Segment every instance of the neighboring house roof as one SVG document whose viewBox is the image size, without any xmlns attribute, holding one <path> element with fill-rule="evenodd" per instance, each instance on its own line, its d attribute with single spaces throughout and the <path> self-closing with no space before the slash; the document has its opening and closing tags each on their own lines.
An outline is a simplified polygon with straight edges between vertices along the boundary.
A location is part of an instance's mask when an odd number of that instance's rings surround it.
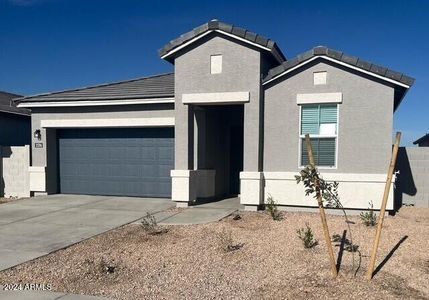
<svg viewBox="0 0 429 300">
<path fill-rule="evenodd" d="M 328 48 L 324 46 L 319 46 L 301 54 L 294 58 L 284 62 L 280 65 L 269 70 L 268 74 L 263 81 L 265 83 L 279 77 L 289 70 L 313 59 L 317 57 L 327 57 L 342 63 L 373 74 L 402 84 L 408 87 L 412 86 L 415 80 L 412 78 L 402 73 L 368 62 L 357 57 L 351 56 L 339 51 Z"/>
<path fill-rule="evenodd" d="M 245 29 L 216 20 L 212 20 L 190 31 L 171 41 L 161 49 L 158 51 L 161 58 L 171 61 L 169 58 L 171 54 L 184 47 L 192 43 L 198 39 L 212 32 L 218 32 L 251 44 L 269 51 L 278 61 L 280 63 L 286 60 L 285 56 L 274 41 L 263 36 L 252 32 Z"/>
<path fill-rule="evenodd" d="M 15 105 L 12 100 L 13 99 L 17 97 L 21 97 L 21 95 L 0 91 L 0 112 L 15 114 L 21 115 L 25 115 L 29 116 L 30 115 L 30 111 L 26 109 L 18 108 Z"/>
<path fill-rule="evenodd" d="M 11 103 L 11 99 L 22 96 L 20 95 L 19 95 L 2 91 L 0 91 L 0 105 L 10 105 Z"/>
<path fill-rule="evenodd" d="M 425 135 L 413 142 L 414 145 L 420 144 L 426 141 L 429 141 L 429 133 L 428 133 Z"/>
<path fill-rule="evenodd" d="M 71 101 L 88 102 L 93 105 L 98 101 L 107 101 L 118 100 L 127 103 L 127 100 L 138 100 L 144 103 L 150 102 L 154 99 L 164 98 L 168 98 L 168 101 L 172 101 L 174 96 L 174 73 L 169 73 L 123 81 L 87 87 L 43 94 L 36 95 L 14 99 L 14 100 L 21 107 L 25 107 L 25 103 L 32 102 L 50 103 L 55 102 L 59 102 L 66 103 Z"/>
</svg>

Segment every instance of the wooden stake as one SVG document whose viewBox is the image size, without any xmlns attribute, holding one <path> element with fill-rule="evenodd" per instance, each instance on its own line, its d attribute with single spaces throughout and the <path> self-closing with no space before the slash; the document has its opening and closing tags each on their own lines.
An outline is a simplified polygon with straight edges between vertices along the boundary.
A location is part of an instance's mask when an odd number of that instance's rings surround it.
<svg viewBox="0 0 429 300">
<path fill-rule="evenodd" d="M 331 271 L 334 278 L 337 276 L 337 271 L 335 259 L 328 226 L 325 211 L 323 205 L 322 194 L 321 196 L 319 182 L 318 180 L 314 183 L 316 187 L 316 192 L 319 209 L 326 244 L 331 265 Z M 310 164 L 313 169 L 317 169 L 315 164 L 310 137 L 307 133 L 305 136 L 305 141 L 307 146 L 307 150 Z"/>
<path fill-rule="evenodd" d="M 377 252 L 381 235 L 381 232 L 385 214 L 386 207 L 393 175 L 394 170 L 396 163 L 397 155 L 399 147 L 401 137 L 401 133 L 397 131 L 396 136 L 396 140 L 394 146 L 392 155 L 388 171 L 386 183 L 378 221 L 376 234 L 375 239 L 373 245 L 370 263 L 367 272 L 367 279 L 370 280 L 372 279 L 375 265 Z"/>
</svg>

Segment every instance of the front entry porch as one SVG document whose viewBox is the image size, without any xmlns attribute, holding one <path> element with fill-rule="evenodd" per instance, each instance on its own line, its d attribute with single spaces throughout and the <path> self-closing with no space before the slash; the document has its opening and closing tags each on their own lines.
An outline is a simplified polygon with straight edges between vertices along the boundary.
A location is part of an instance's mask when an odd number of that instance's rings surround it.
<svg viewBox="0 0 429 300">
<path fill-rule="evenodd" d="M 193 170 L 172 170 L 172 200 L 177 202 L 178 206 L 182 207 L 224 199 L 228 197 L 237 197 L 240 193 L 240 174 L 243 170 L 244 126 L 244 105 L 192 105 L 193 120 L 192 125 L 193 129 L 192 140 L 189 148 L 192 152 Z"/>
</svg>

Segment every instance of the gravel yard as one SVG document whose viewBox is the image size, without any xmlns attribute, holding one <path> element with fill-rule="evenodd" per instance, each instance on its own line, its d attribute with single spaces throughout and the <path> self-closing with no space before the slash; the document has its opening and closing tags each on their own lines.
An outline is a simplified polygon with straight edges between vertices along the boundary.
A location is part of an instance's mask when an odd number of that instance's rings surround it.
<svg viewBox="0 0 429 300">
<path fill-rule="evenodd" d="M 352 227 L 354 239 L 362 254 L 362 265 L 355 278 L 351 271 L 351 254 L 344 251 L 339 276 L 336 280 L 331 279 L 326 251 L 318 213 L 284 213 L 284 220 L 274 222 L 266 213 L 241 213 L 241 220 L 235 220 L 231 217 L 217 223 L 187 226 L 172 226 L 167 233 L 149 235 L 138 225 L 129 225 L 93 238 L 68 248 L 0 273 L 0 283 L 51 283 L 56 291 L 103 296 L 121 299 L 322 299 L 340 298 L 363 299 L 429 299 L 429 210 L 404 207 L 396 216 L 386 218 L 377 264 L 389 257 L 370 284 L 364 279 L 376 227 L 366 227 L 356 216 L 351 219 L 356 222 Z M 319 243 L 314 249 L 304 249 L 295 231 L 307 222 L 312 226 Z M 225 252 L 219 249 L 219 234 L 231 232 L 237 251 Z M 341 216 L 328 216 L 331 234 L 341 234 L 348 228 Z M 339 247 L 334 248 L 338 256 Z"/>
</svg>

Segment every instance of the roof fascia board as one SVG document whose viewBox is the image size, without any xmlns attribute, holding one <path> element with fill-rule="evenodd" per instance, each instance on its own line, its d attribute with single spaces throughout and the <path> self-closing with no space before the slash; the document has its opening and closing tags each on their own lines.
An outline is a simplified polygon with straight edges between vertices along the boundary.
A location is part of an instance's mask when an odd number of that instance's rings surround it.
<svg viewBox="0 0 429 300">
<path fill-rule="evenodd" d="M 315 56 L 310 59 L 299 64 L 281 73 L 267 81 L 262 84 L 265 85 L 291 72 L 319 58 L 321 58 L 347 67 L 352 69 L 369 75 L 397 85 L 401 86 L 407 89 L 411 87 L 407 85 L 392 79 L 376 74 L 348 64 L 326 56 L 324 55 L 317 55 L 319 56 Z"/>
<path fill-rule="evenodd" d="M 272 51 L 272 49 L 263 46 L 232 34 L 223 31 L 218 29 L 212 29 L 198 36 L 179 46 L 173 49 L 162 56 L 161 57 L 163 60 L 180 50 L 195 42 L 196 41 L 213 32 L 215 32 L 228 36 L 232 38 L 243 42 L 259 48 L 267 51 L 271 52 L 280 63 L 284 61 L 285 60 L 281 59 L 279 54 Z"/>
<path fill-rule="evenodd" d="M 161 59 L 164 59 L 168 57 L 178 51 L 186 47 L 190 44 L 193 43 L 198 40 L 209 34 L 215 30 L 210 30 L 200 35 L 177 47 L 168 52 L 162 56 L 161 55 Z"/>
<path fill-rule="evenodd" d="M 167 98 L 153 98 L 143 99 L 121 100 L 111 101 L 107 100 L 85 101 L 54 101 L 50 102 L 46 101 L 36 102 L 38 101 L 30 102 L 23 102 L 18 104 L 18 107 L 22 108 L 43 107 L 68 107 L 91 106 L 100 106 L 123 105 L 150 104 L 174 103 L 174 97 L 169 97 Z"/>
</svg>

